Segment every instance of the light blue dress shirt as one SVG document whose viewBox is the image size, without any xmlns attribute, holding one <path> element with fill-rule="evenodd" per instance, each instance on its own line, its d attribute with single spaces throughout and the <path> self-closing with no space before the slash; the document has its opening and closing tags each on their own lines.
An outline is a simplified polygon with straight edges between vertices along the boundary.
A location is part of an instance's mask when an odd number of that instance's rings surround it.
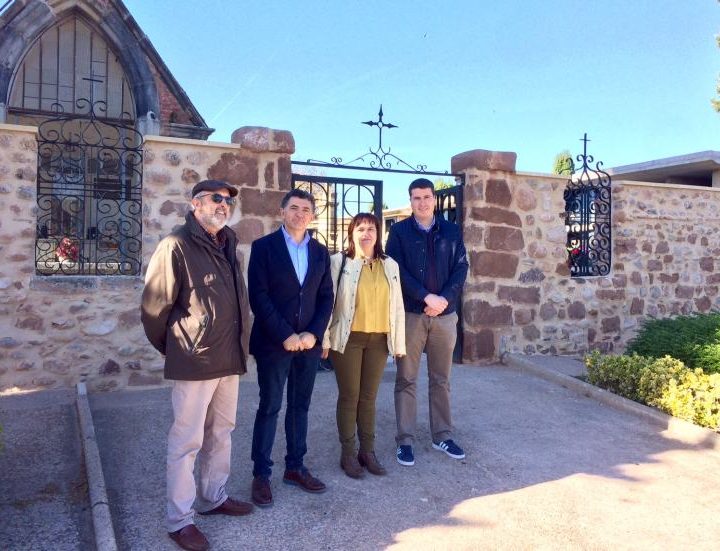
<svg viewBox="0 0 720 551">
<path fill-rule="evenodd" d="M 289 254 L 299 282 L 302 287 L 308 268 L 308 245 L 310 238 L 307 230 L 304 237 L 300 244 L 297 244 L 282 225 L 281 228 Z"/>
<path fill-rule="evenodd" d="M 429 226 L 425 226 L 418 221 L 416 217 L 415 219 L 418 227 L 423 231 L 427 233 L 431 231 L 435 224 L 435 218 L 433 215 L 433 218 Z"/>
</svg>

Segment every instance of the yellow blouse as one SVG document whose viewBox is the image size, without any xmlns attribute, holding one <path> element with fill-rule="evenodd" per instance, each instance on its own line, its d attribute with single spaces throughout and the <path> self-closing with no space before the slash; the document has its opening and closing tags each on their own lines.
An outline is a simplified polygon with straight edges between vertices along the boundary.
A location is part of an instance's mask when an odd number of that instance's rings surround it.
<svg viewBox="0 0 720 551">
<path fill-rule="evenodd" d="M 389 286 L 381 260 L 376 259 L 362 267 L 357 289 L 356 298 L 355 312 L 351 327 L 351 331 L 371 333 L 389 333 L 390 329 L 389 314 Z"/>
</svg>

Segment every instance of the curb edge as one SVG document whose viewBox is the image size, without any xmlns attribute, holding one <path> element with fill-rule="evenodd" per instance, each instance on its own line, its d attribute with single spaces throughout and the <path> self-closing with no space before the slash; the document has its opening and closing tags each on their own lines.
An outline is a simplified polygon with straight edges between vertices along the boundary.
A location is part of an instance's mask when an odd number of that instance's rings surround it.
<svg viewBox="0 0 720 551">
<path fill-rule="evenodd" d="M 99 451 L 96 440 L 93 420 L 87 396 L 87 389 L 85 383 L 79 382 L 77 386 L 77 394 L 76 405 L 80 423 L 81 435 L 85 459 L 85 466 L 88 483 L 88 489 L 92 513 L 96 548 L 100 551 L 117 551 L 117 544 L 115 536 Z"/>
<path fill-rule="evenodd" d="M 700 440 L 710 449 L 720 452 L 720 435 L 712 430 L 669 415 L 663 412 L 620 396 L 571 376 L 541 367 L 523 355 L 507 353 L 502 356 L 500 360 L 503 365 L 530 373 L 538 377 L 562 386 L 578 394 L 588 397 L 619 410 L 641 416 L 652 423 L 663 427 L 671 434 L 680 438 L 687 439 Z"/>
</svg>

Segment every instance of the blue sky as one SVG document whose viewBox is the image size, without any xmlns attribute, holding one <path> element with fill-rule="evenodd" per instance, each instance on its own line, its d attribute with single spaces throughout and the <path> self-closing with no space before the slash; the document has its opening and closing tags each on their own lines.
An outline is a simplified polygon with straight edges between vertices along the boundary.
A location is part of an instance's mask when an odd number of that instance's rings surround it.
<svg viewBox="0 0 720 551">
<path fill-rule="evenodd" d="M 709 106 L 720 69 L 720 52 L 714 40 L 720 29 L 720 4 L 712 0 L 636 0 L 374 1 L 256 1 L 124 0 L 129 9 L 210 126 L 217 129 L 210 140 L 228 142 L 233 129 L 251 124 L 292 131 L 296 142 L 294 160 L 325 159 L 338 155 L 348 160 L 377 145 L 377 131 L 359 123 L 374 118 L 382 102 L 386 120 L 399 126 L 384 133 L 384 145 L 412 164 L 425 163 L 429 170 L 449 170 L 452 155 L 476 148 L 516 152 L 518 171 L 550 172 L 555 154 L 566 148 L 578 154 L 584 131 L 591 137 L 590 152 L 607 167 L 719 148 L 720 116 Z M 404 201 L 400 183 L 386 186 L 386 201 L 393 206 Z"/>
</svg>

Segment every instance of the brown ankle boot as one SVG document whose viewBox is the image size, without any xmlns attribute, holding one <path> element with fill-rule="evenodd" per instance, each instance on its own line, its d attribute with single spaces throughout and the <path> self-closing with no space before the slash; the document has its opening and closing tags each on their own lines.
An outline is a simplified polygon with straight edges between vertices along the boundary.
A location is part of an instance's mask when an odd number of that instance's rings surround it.
<svg viewBox="0 0 720 551">
<path fill-rule="evenodd" d="M 355 479 L 363 478 L 365 473 L 363 468 L 358 461 L 354 455 L 354 453 L 346 454 L 345 453 L 341 455 L 340 464 L 341 467 L 346 474 L 348 476 Z"/>
<path fill-rule="evenodd" d="M 372 474 L 380 476 L 388 474 L 385 468 L 379 461 L 376 456 L 374 451 L 370 452 L 359 452 L 357 457 L 359 464 L 365 467 Z"/>
</svg>

